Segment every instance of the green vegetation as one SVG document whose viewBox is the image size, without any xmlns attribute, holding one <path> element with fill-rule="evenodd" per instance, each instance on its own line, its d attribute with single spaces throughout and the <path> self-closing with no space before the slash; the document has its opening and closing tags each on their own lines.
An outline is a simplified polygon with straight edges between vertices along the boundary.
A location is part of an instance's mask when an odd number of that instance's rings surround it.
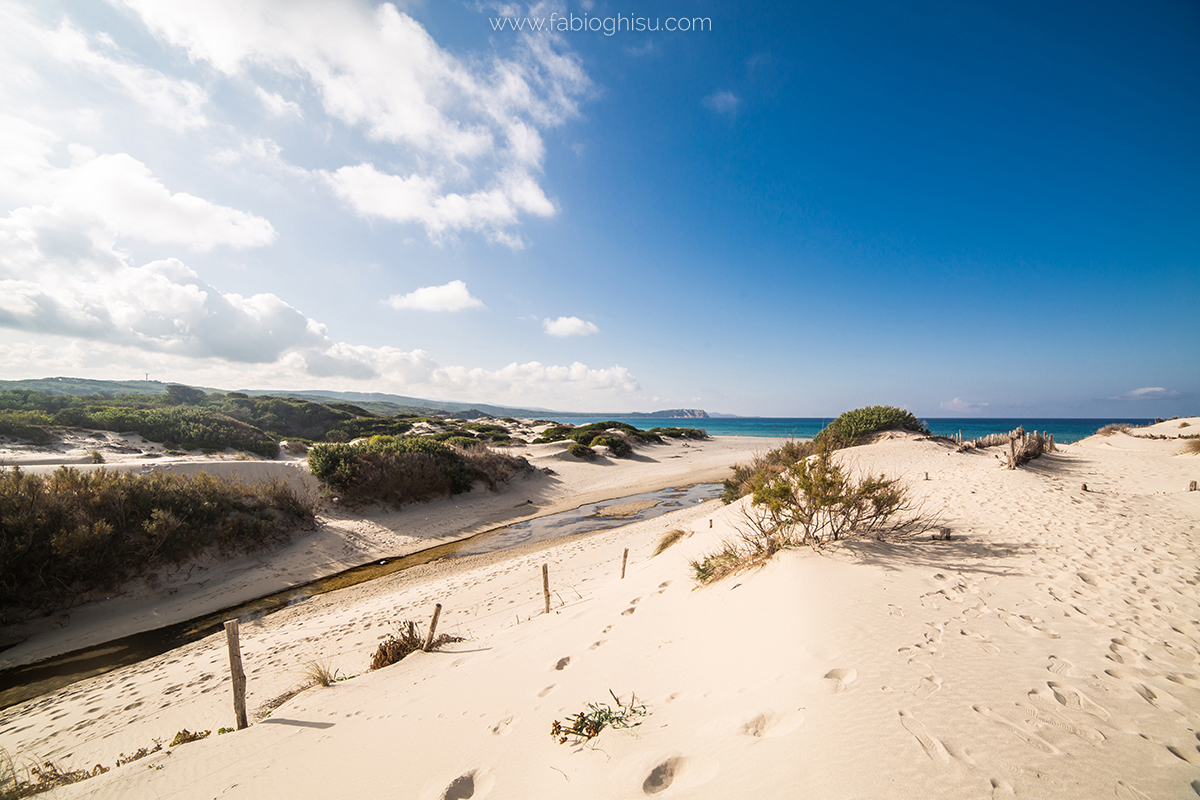
<svg viewBox="0 0 1200 800">
<path fill-rule="evenodd" d="M 399 507 L 406 503 L 470 491 L 475 480 L 481 480 L 491 489 L 518 472 L 532 469 L 525 459 L 496 453 L 483 447 L 456 449 L 431 438 L 414 436 L 376 436 L 368 440 L 352 444 L 316 444 L 309 450 L 308 463 L 312 474 L 325 483 L 330 491 L 352 504 L 379 503 Z"/>
<path fill-rule="evenodd" d="M 0 621 L 16 620 L 31 610 L 70 606 L 92 591 L 112 590 L 133 577 L 146 576 L 161 566 L 182 563 L 211 548 L 227 554 L 261 548 L 314 519 L 314 503 L 281 482 L 251 484 L 207 474 L 185 476 L 155 472 L 145 475 L 99 469 L 85 473 L 63 467 L 48 475 L 30 475 L 17 468 L 0 470 L 0 600 Z"/>
<path fill-rule="evenodd" d="M 763 564 L 782 549 L 806 545 L 819 547 L 852 535 L 882 537 L 903 531 L 913 532 L 927 529 L 932 523 L 912 500 L 908 489 L 899 480 L 880 475 L 855 479 L 833 460 L 833 451 L 826 440 L 818 443 L 814 456 L 799 459 L 773 474 L 763 470 L 752 477 L 752 505 L 745 510 L 745 521 L 737 537 L 725 541 L 719 550 L 691 563 L 697 583 L 709 583 L 746 568 Z"/>
<path fill-rule="evenodd" d="M 605 727 L 616 729 L 627 729 L 639 726 L 642 722 L 640 718 L 648 713 L 645 706 L 637 702 L 636 695 L 632 695 L 629 704 L 623 704 L 610 689 L 610 694 L 616 703 L 615 709 L 606 703 L 591 703 L 583 711 L 566 717 L 564 721 L 554 720 L 552 724 L 551 735 L 558 739 L 559 744 L 581 744 L 598 736 Z"/>
<path fill-rule="evenodd" d="M 598 455 L 588 446 L 572 441 L 567 448 L 568 453 L 578 458 L 589 460 L 594 460 Z"/>
<path fill-rule="evenodd" d="M 813 443 L 809 441 L 788 440 L 781 447 L 762 453 L 756 454 L 748 465 L 734 465 L 732 475 L 724 481 L 723 503 L 729 504 L 744 496 L 751 494 L 757 485 L 760 485 L 789 469 L 793 465 L 811 455 L 815 450 Z"/>
<path fill-rule="evenodd" d="M 872 433 L 890 430 L 901 430 L 930 435 L 929 429 L 909 411 L 891 406 L 869 406 L 844 413 L 836 419 L 820 432 L 814 441 L 824 440 L 835 449 L 854 445 L 862 438 Z"/>
<path fill-rule="evenodd" d="M 647 433 L 661 437 L 680 438 L 686 439 L 701 440 L 710 438 L 705 429 L 678 427 L 655 427 L 649 429 Z"/>
<path fill-rule="evenodd" d="M 191 732 L 185 728 L 177 733 L 170 744 L 171 747 L 176 747 L 183 744 L 201 740 L 206 738 L 211 734 L 211 730 Z"/>
<path fill-rule="evenodd" d="M 582 446 L 589 448 L 598 445 L 608 446 L 615 456 L 622 457 L 632 452 L 631 442 L 644 443 L 662 443 L 662 438 L 658 434 L 641 430 L 629 424 L 613 421 L 604 421 L 576 427 L 569 425 L 552 425 L 533 443 L 546 443 L 569 439 Z M 571 449 L 572 454 L 584 457 L 581 453 Z"/>
</svg>

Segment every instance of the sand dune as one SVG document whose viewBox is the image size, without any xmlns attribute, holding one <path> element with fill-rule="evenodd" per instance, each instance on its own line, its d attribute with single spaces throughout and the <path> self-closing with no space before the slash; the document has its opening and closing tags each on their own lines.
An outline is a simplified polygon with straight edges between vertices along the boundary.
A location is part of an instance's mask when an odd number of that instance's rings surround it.
<svg viewBox="0 0 1200 800">
<path fill-rule="evenodd" d="M 294 797 L 529 798 L 533 797 L 1136 798 L 1195 797 L 1200 785 L 1200 561 L 1197 554 L 1200 494 L 1186 489 L 1200 474 L 1200 456 L 1182 454 L 1179 442 L 1118 436 L 1087 439 L 1011 472 L 988 451 L 958 454 L 942 443 L 901 437 L 841 454 L 854 468 L 902 475 L 953 532 L 950 541 L 847 542 L 820 553 L 788 550 L 763 569 L 696 589 L 687 564 L 734 531 L 742 504 L 709 503 L 592 536 L 425 567 L 312 600 L 241 627 L 252 709 L 302 683 L 305 662 L 321 660 L 353 679 L 306 690 L 245 731 L 216 736 L 217 727 L 232 724 L 224 641 L 214 637 L 2 712 L 0 745 L 87 768 L 186 729 L 213 729 L 212 738 L 166 750 L 58 792 L 71 797 Z M 467 640 L 371 673 L 363 673 L 378 640 L 402 619 L 426 619 L 436 601 L 445 605 L 440 628 Z M 612 702 L 609 692 L 644 703 L 649 714 L 631 731 L 604 730 L 589 746 L 558 745 L 550 724 L 595 702 Z M 693 534 L 655 558 L 650 556 L 661 534 L 674 527 Z M 542 615 L 540 567 L 549 564 L 554 609 Z M 629 574 L 620 580 L 620 556 L 631 548 Z"/>
</svg>

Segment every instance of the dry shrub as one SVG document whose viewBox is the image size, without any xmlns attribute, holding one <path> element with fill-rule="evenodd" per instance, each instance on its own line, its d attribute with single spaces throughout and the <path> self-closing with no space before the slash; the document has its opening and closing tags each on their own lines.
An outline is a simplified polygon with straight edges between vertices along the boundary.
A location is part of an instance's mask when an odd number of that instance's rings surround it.
<svg viewBox="0 0 1200 800">
<path fill-rule="evenodd" d="M 425 637 L 417 630 L 417 623 L 409 621 L 400 624 L 398 632 L 390 635 L 379 645 L 371 661 L 370 670 L 374 670 L 394 664 L 411 654 L 424 649 Z M 441 634 L 435 637 L 430 647 L 430 651 L 439 649 L 446 644 L 463 641 L 463 637 Z"/>
<path fill-rule="evenodd" d="M 513 456 L 493 450 L 482 444 L 461 449 L 462 454 L 475 478 L 483 482 L 493 492 L 500 483 L 506 482 L 516 475 L 533 471 L 532 465 L 523 457 Z"/>
<path fill-rule="evenodd" d="M 1047 451 L 1047 442 L 1046 437 L 1039 433 L 1025 434 L 1022 429 L 1018 429 L 1020 436 L 1014 435 L 1009 444 L 1010 450 L 1007 465 L 1008 469 L 1014 469 L 1039 457 Z"/>
<path fill-rule="evenodd" d="M 1097 430 L 1096 435 L 1107 437 L 1117 433 L 1125 433 L 1129 431 L 1132 426 L 1121 423 L 1112 423 L 1104 426 Z"/>
<path fill-rule="evenodd" d="M 1196 454 L 1200 454 L 1200 439 L 1190 439 L 1186 441 L 1185 448 L 1185 453 Z"/>
<path fill-rule="evenodd" d="M 659 555 L 667 549 L 682 540 L 686 535 L 684 531 L 677 529 L 673 529 L 662 536 L 656 546 L 653 552 L 652 557 Z"/>
</svg>

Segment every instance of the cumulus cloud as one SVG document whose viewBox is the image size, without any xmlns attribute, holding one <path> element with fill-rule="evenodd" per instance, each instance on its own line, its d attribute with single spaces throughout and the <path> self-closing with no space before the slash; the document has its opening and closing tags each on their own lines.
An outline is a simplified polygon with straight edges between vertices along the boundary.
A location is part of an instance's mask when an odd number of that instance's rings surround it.
<svg viewBox="0 0 1200 800">
<path fill-rule="evenodd" d="M 393 308 L 400 310 L 418 310 L 440 312 L 452 312 L 484 307 L 483 302 L 471 295 L 465 283 L 460 280 L 454 280 L 440 286 L 423 287 L 404 295 L 394 295 L 385 302 Z"/>
<path fill-rule="evenodd" d="M 1142 387 L 1108 398 L 1112 400 L 1148 400 L 1169 399 L 1181 397 L 1180 392 L 1162 387 Z"/>
<path fill-rule="evenodd" d="M 398 146 L 386 170 L 365 162 L 321 173 L 330 189 L 361 216 L 423 226 L 435 241 L 465 230 L 482 231 L 490 240 L 516 248 L 524 243 L 511 229 L 524 214 L 551 216 L 556 211 L 538 182 L 545 151 L 541 132 L 578 114 L 577 99 L 591 87 L 577 57 L 567 51 L 561 37 L 546 34 L 512 37 L 516 48 L 509 56 L 465 61 L 439 46 L 420 23 L 387 2 L 376 7 L 361 2 L 300 4 L 284 0 L 206 6 L 122 0 L 138 13 L 154 35 L 228 76 L 244 77 L 262 70 L 310 81 L 327 115 L 362 130 L 372 139 Z"/>
<path fill-rule="evenodd" d="M 125 153 L 99 155 L 90 148 L 76 144 L 67 145 L 70 166 L 56 168 L 48 161 L 57 139 L 51 132 L 21 120 L 0 117 L 0 150 L 0 185 L 8 187 L 3 192 L 22 207 L 13 214 L 26 216 L 38 209 L 51 210 L 55 226 L 84 232 L 99 223 L 113 236 L 124 236 L 150 242 L 182 244 L 202 252 L 219 245 L 246 247 L 265 245 L 275 240 L 276 232 L 267 219 L 230 207 L 222 206 L 184 192 L 170 192 L 146 165 Z"/>
<path fill-rule="evenodd" d="M 735 115 L 742 101 L 733 93 L 727 90 L 720 90 L 704 98 L 702 102 L 705 107 L 718 114 Z"/>
<path fill-rule="evenodd" d="M 591 322 L 573 316 L 571 317 L 559 317 L 552 320 L 548 318 L 543 321 L 543 327 L 546 334 L 556 337 L 585 336 L 599 333 L 599 328 Z"/>
<path fill-rule="evenodd" d="M 960 413 L 971 413 L 980 411 L 988 407 L 989 403 L 971 403 L 956 397 L 950 401 L 940 402 L 939 407 L 944 410 Z"/>
</svg>

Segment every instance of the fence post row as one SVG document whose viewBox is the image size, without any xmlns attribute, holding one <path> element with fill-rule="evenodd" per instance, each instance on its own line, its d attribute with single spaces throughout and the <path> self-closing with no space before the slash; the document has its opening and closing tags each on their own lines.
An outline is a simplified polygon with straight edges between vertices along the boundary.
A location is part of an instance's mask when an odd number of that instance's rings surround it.
<svg viewBox="0 0 1200 800">
<path fill-rule="evenodd" d="M 549 614 L 550 612 L 550 595 L 548 577 L 548 565 L 543 563 L 542 568 L 543 587 L 544 601 L 544 613 Z"/>
</svg>

